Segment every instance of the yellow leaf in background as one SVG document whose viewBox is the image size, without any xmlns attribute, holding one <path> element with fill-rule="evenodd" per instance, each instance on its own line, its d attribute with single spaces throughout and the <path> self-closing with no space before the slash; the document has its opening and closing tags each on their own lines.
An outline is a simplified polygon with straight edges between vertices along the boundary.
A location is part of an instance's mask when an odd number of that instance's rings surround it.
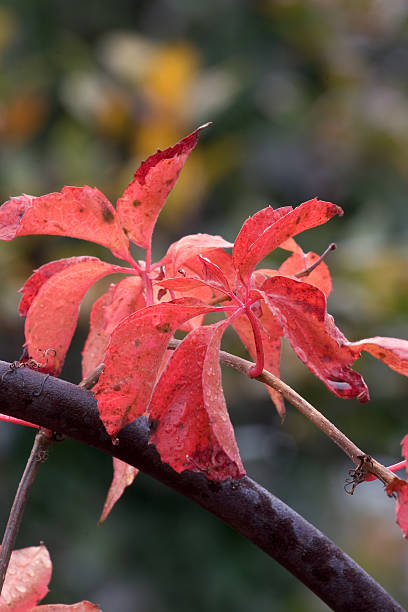
<svg viewBox="0 0 408 612">
<path fill-rule="evenodd" d="M 18 144 L 25 142 L 37 133 L 42 127 L 46 118 L 48 108 L 47 101 L 44 95 L 38 92 L 21 92 L 18 96 L 12 99 L 1 109 L 0 130 L 0 134 L 6 141 Z"/>
<path fill-rule="evenodd" d="M 158 50 L 152 60 L 149 71 L 146 75 L 144 82 L 147 96 L 158 111 L 170 115 L 179 109 L 179 115 L 184 115 L 183 111 L 186 98 L 186 92 L 197 75 L 199 67 L 199 56 L 196 48 L 185 42 L 166 45 Z"/>
</svg>

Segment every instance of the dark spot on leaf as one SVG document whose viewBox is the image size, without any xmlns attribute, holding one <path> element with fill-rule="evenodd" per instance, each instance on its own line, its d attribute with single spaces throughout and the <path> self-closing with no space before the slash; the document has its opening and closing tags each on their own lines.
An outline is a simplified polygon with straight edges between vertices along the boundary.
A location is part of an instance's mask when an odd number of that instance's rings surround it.
<svg viewBox="0 0 408 612">
<path fill-rule="evenodd" d="M 114 391 L 120 391 L 121 387 L 120 384 L 115 384 L 113 388 Z"/>
<path fill-rule="evenodd" d="M 112 223 L 114 221 L 114 217 L 113 213 L 110 208 L 106 205 L 104 205 L 102 209 L 102 214 L 104 221 L 108 223 Z"/>
<path fill-rule="evenodd" d="M 169 180 L 165 181 L 165 185 L 167 186 L 171 186 L 173 182 L 173 179 L 167 179 Z"/>
<path fill-rule="evenodd" d="M 84 208 L 82 207 L 79 208 L 79 213 L 83 213 L 84 212 Z"/>
<path fill-rule="evenodd" d="M 378 354 L 379 359 L 385 359 L 387 356 L 385 352 L 383 351 L 379 351 Z"/>
<path fill-rule="evenodd" d="M 156 328 L 159 332 L 165 333 L 169 333 L 171 330 L 171 324 L 169 323 L 165 323 L 161 325 L 157 325 Z"/>
<path fill-rule="evenodd" d="M 134 342 L 135 347 L 139 347 L 141 343 L 140 340 L 136 339 Z"/>
<path fill-rule="evenodd" d="M 135 199 L 136 200 L 133 200 L 132 204 L 135 208 L 141 205 L 141 202 Z"/>
</svg>

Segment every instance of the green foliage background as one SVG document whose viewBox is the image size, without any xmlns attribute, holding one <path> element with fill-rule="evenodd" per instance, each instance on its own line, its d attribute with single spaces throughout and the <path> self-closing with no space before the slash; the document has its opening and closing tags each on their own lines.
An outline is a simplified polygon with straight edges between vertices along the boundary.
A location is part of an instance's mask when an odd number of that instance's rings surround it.
<svg viewBox="0 0 408 612">
<path fill-rule="evenodd" d="M 2 201 L 23 192 L 37 195 L 61 189 L 64 184 L 97 186 L 115 201 L 141 160 L 158 148 L 167 147 L 205 121 L 213 121 L 190 160 L 160 220 L 154 247 L 160 257 L 169 243 L 184 234 L 205 231 L 233 240 L 246 216 L 267 205 L 297 204 L 314 196 L 341 204 L 346 216 L 300 237 L 302 247 L 319 252 L 334 240 L 339 249 L 329 257 L 335 285 L 328 308 L 350 340 L 382 334 L 408 338 L 408 210 L 407 206 L 408 150 L 408 6 L 403 0 L 361 0 L 351 3 L 344 0 L 224 0 L 200 2 L 165 0 L 63 2 L 59 0 L 3 0 L 0 4 L 0 185 Z M 265 610 L 307 612 L 328 609 L 281 568 L 215 519 L 141 474 L 102 528 L 96 525 L 112 472 L 109 458 L 69 440 L 53 448 L 51 460 L 41 471 L 18 542 L 20 547 L 46 542 L 55 565 L 48 602 L 70 603 L 86 598 L 109 610 L 155 612 Z M 394 521 L 394 508 L 377 483 L 360 486 L 352 498 L 342 491 L 349 464 L 340 452 L 290 407 L 282 427 L 262 387 L 231 372 L 224 372 L 226 394 L 247 472 L 328 534 L 403 603 L 408 603 L 408 547 Z M 386 463 L 397 462 L 406 425 L 407 381 L 367 356 L 358 365 L 369 385 L 373 401 L 365 405 L 333 397 L 287 349 L 283 357 L 283 378 L 319 407 L 362 448 Z M 18 290 L 32 269 L 50 260 L 79 253 L 110 257 L 101 246 L 53 237 L 33 237 L 0 244 L 1 359 L 17 360 L 24 335 L 17 314 Z M 0 520 L 4 523 L 33 435 L 12 425 L 0 424 Z M 80 350 L 87 332 L 89 305 L 103 290 L 103 281 L 87 297 L 63 376 L 75 382 L 80 380 Z M 232 335 L 225 346 L 244 354 Z"/>
</svg>

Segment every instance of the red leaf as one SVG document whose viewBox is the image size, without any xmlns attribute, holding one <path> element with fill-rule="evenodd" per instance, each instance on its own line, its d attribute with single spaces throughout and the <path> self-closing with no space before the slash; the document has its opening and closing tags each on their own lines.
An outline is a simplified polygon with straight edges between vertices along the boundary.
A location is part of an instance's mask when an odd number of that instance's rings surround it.
<svg viewBox="0 0 408 612">
<path fill-rule="evenodd" d="M 62 604 L 54 604 L 42 605 L 34 607 L 30 612 L 102 612 L 100 608 L 96 605 L 88 601 L 84 600 L 75 604 L 68 605 Z"/>
<path fill-rule="evenodd" d="M 200 287 L 208 287 L 208 283 L 206 281 L 196 278 L 180 276 L 180 277 L 166 279 L 159 281 L 156 285 L 169 289 L 180 292 L 189 292 L 196 289 Z"/>
<path fill-rule="evenodd" d="M 262 315 L 259 320 L 261 328 L 261 335 L 264 351 L 265 362 L 263 367 L 279 378 L 280 375 L 281 339 L 283 332 L 281 327 L 266 305 L 262 302 L 261 309 Z M 252 327 L 246 315 L 240 315 L 234 319 L 232 324 L 252 358 L 256 361 L 256 349 Z M 285 407 L 282 395 L 267 385 L 265 385 L 268 392 L 282 421 L 284 420 L 285 414 Z"/>
<path fill-rule="evenodd" d="M 158 263 L 169 267 L 168 276 L 175 276 L 179 268 L 194 257 L 200 254 L 207 254 L 217 249 L 230 248 L 233 244 L 224 240 L 221 236 L 216 236 L 205 234 L 194 234 L 182 237 L 181 239 L 171 244 L 164 258 Z"/>
<path fill-rule="evenodd" d="M 126 463 L 115 457 L 113 459 L 113 468 L 114 472 L 113 479 L 106 498 L 101 516 L 99 520 L 99 524 L 103 523 L 110 513 L 113 507 L 122 495 L 126 487 L 131 485 L 139 471 L 137 468 Z"/>
<path fill-rule="evenodd" d="M 45 234 L 67 236 L 87 240 L 101 244 L 110 249 L 118 257 L 126 260 L 129 256 L 129 245 L 128 240 L 121 227 L 118 216 L 112 205 L 98 189 L 86 186 L 82 187 L 64 187 L 61 192 L 53 193 L 39 197 L 25 195 L 13 198 L 4 204 L 0 209 L 0 240 L 11 240 L 18 236 L 34 234 Z"/>
<path fill-rule="evenodd" d="M 315 199 L 302 204 L 293 210 L 287 210 L 291 207 L 285 207 L 269 213 L 269 209 L 264 209 L 245 222 L 234 244 L 233 255 L 234 265 L 239 272 L 244 284 L 248 284 L 251 273 L 255 267 L 264 257 L 291 237 L 303 231 L 317 226 L 324 223 L 337 214 L 343 215 L 342 209 L 333 204 Z M 263 211 L 268 211 L 263 218 Z M 269 219 L 271 223 L 267 225 Z"/>
<path fill-rule="evenodd" d="M 144 413 L 147 409 L 166 350 L 169 340 L 175 331 L 186 321 L 198 315 L 217 310 L 217 308 L 204 305 L 194 300 L 182 299 L 174 302 L 165 302 L 144 308 L 136 312 L 120 323 L 113 331 L 109 345 L 105 355 L 105 368 L 94 391 L 101 418 L 109 434 L 113 437 L 124 426 Z"/>
<path fill-rule="evenodd" d="M 209 123 L 200 127 L 191 134 L 178 142 L 175 146 L 157 152 L 144 161 L 136 172 L 132 181 L 125 190 L 123 196 L 117 201 L 117 210 L 120 216 L 122 224 L 132 241 L 145 249 L 150 246 L 152 234 L 157 218 L 187 159 L 198 141 L 199 132 Z"/>
<path fill-rule="evenodd" d="M 228 281 L 226 277 L 219 266 L 206 257 L 199 255 L 199 259 L 202 264 L 203 268 L 203 277 L 206 282 L 212 286 L 231 294 L 231 289 L 229 285 Z"/>
<path fill-rule="evenodd" d="M 80 257 L 73 257 L 50 262 L 42 266 L 38 269 L 29 277 L 24 285 L 20 290 L 23 295 L 19 305 L 19 314 L 24 317 L 26 316 L 31 305 L 38 292 L 42 286 L 51 276 L 67 267 L 79 261 Z M 93 259 L 85 256 L 81 258 L 83 261 Z"/>
<path fill-rule="evenodd" d="M 246 220 L 236 238 L 233 249 L 233 261 L 236 269 L 239 270 L 243 264 L 248 253 L 251 248 L 265 231 L 276 223 L 282 217 L 286 215 L 293 210 L 291 206 L 288 206 L 275 209 L 269 206 L 259 211 L 251 217 Z"/>
<path fill-rule="evenodd" d="M 6 576 L 0 600 L 0 612 L 12 611 L 17 612 L 31 611 L 37 602 L 43 598 L 48 592 L 48 584 L 50 580 L 52 571 L 52 565 L 49 554 L 44 544 L 36 547 L 30 547 L 13 551 L 11 557 Z"/>
<path fill-rule="evenodd" d="M 28 310 L 25 326 L 26 345 L 29 357 L 41 364 L 40 370 L 56 375 L 60 372 L 76 326 L 80 303 L 84 295 L 91 285 L 104 276 L 119 271 L 124 271 L 120 267 L 103 262 L 96 258 L 88 257 L 70 258 L 71 265 L 62 268 L 41 285 Z M 38 273 L 39 283 L 41 279 L 41 268 L 29 280 L 29 287 L 35 286 L 34 276 Z"/>
<path fill-rule="evenodd" d="M 103 362 L 105 351 L 109 342 L 110 336 L 114 328 L 125 318 L 134 312 L 146 306 L 142 293 L 143 287 L 143 283 L 140 277 L 134 276 L 129 276 L 120 281 L 116 284 L 112 284 L 106 293 L 99 298 L 94 304 L 91 311 L 90 320 L 90 330 L 84 348 L 82 355 L 82 374 L 83 378 L 87 377 L 99 364 Z"/>
<path fill-rule="evenodd" d="M 191 331 L 176 350 L 158 382 L 149 407 L 150 418 L 155 427 L 149 441 L 156 445 L 162 460 L 179 473 L 185 470 L 204 472 L 210 480 L 221 481 L 230 477 L 237 478 L 245 475 L 226 406 L 221 384 L 221 373 L 219 363 L 219 353 L 221 337 L 230 320 L 226 320 Z"/>
<path fill-rule="evenodd" d="M 319 259 L 319 255 L 312 252 L 304 253 L 298 246 L 298 250 L 285 260 L 279 269 L 279 274 L 284 275 L 294 275 L 301 272 L 315 263 Z M 330 295 L 332 288 L 332 284 L 330 272 L 328 267 L 323 260 L 315 269 L 306 276 L 302 278 L 302 281 L 313 285 L 319 288 L 325 294 L 326 298 Z"/>
<path fill-rule="evenodd" d="M 405 538 L 408 538 L 408 483 L 402 480 L 396 478 L 386 489 L 387 494 L 390 496 L 395 492 L 397 496 L 396 503 L 396 517 L 397 523 L 400 527 L 402 531 Z"/>
<path fill-rule="evenodd" d="M 355 350 L 356 360 L 360 355 L 363 349 L 382 361 L 392 369 L 408 377 L 408 341 L 402 339 L 383 337 L 375 337 L 373 338 L 365 339 L 355 342 L 349 343 L 350 348 Z"/>
<path fill-rule="evenodd" d="M 318 288 L 304 282 L 286 277 L 276 276 L 267 280 L 262 287 L 266 302 L 284 330 L 286 336 L 297 355 L 317 377 L 321 379 L 332 392 L 340 397 L 346 398 L 355 397 L 362 402 L 367 401 L 369 397 L 367 388 L 360 374 L 354 371 L 349 366 L 357 359 L 357 351 L 353 351 L 348 342 L 334 324 L 332 317 L 327 314 L 325 296 Z"/>
</svg>

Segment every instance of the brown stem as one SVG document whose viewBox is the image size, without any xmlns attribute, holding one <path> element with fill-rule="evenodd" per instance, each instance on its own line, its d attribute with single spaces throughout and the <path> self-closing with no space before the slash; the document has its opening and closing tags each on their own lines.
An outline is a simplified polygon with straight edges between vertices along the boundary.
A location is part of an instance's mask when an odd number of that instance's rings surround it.
<svg viewBox="0 0 408 612">
<path fill-rule="evenodd" d="M 359 470 L 371 473 L 378 477 L 386 486 L 399 479 L 389 470 L 358 447 L 342 432 L 321 413 L 288 385 L 265 369 L 256 379 L 276 390 L 317 427 L 324 433 L 349 457 Z M 252 362 L 226 352 L 220 350 L 220 362 L 225 365 L 233 368 L 250 377 L 251 368 L 255 365 Z M 169 348 L 175 349 L 181 341 L 172 339 L 169 344 Z"/>
<path fill-rule="evenodd" d="M 105 365 L 104 363 L 101 363 L 86 377 L 80 382 L 78 386 L 89 390 L 91 389 L 97 384 L 98 380 L 104 369 Z"/>
<path fill-rule="evenodd" d="M 3 413 L 32 422 L 97 448 L 134 466 L 206 509 L 261 549 L 300 580 L 331 608 L 337 612 L 362 612 L 381 610 L 404 612 L 403 608 L 346 554 L 325 536 L 292 509 L 248 477 L 229 479 L 220 483 L 211 482 L 202 474 L 186 471 L 180 474 L 175 472 L 167 465 L 162 463 L 154 445 L 149 444 L 149 426 L 145 417 L 141 417 L 125 427 L 118 435 L 119 444 L 114 447 L 100 419 L 95 400 L 91 393 L 58 378 L 50 377 L 47 382 L 47 393 L 40 397 L 34 395 L 44 375 L 27 369 L 22 369 L 21 376 L 7 378 L 7 384 L 0 385 L 0 399 Z M 0 376 L 10 369 L 10 364 L 0 361 Z"/>
<path fill-rule="evenodd" d="M 304 270 L 295 274 L 294 276 L 298 278 L 303 278 L 301 277 L 307 276 L 322 262 L 330 251 L 334 250 L 338 247 L 335 243 L 331 243 L 319 258 L 311 265 Z"/>
<path fill-rule="evenodd" d="M 49 430 L 41 428 L 36 435 L 33 446 L 22 477 L 18 487 L 10 513 L 8 522 L 5 530 L 1 547 L 0 558 L 0 595 L 2 590 L 12 551 L 13 550 L 29 495 L 40 465 L 48 458 L 48 450 L 52 442 L 52 434 Z"/>
</svg>

